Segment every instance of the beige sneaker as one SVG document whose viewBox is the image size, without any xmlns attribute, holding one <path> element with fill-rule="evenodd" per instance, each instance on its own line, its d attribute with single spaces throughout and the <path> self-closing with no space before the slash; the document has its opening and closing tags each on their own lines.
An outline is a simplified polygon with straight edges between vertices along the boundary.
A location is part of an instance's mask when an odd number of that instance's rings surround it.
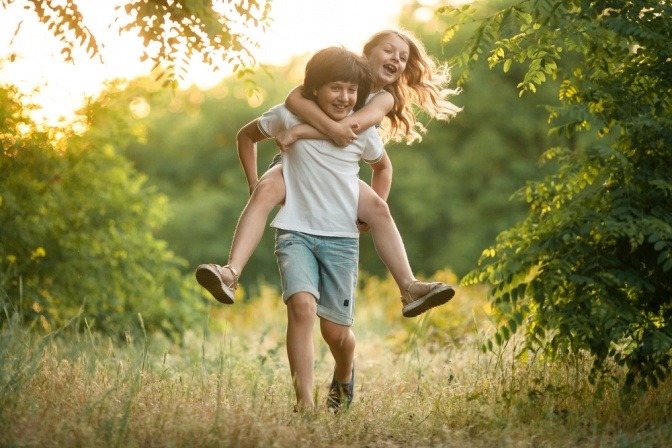
<svg viewBox="0 0 672 448">
<path fill-rule="evenodd" d="M 224 304 L 233 304 L 239 275 L 231 266 L 227 265 L 221 267 L 215 264 L 203 264 L 197 267 L 195 275 L 198 283 L 210 292 L 215 299 Z M 228 285 L 224 282 L 221 272 L 224 268 L 228 269 L 233 275 L 233 281 Z"/>
<path fill-rule="evenodd" d="M 415 283 L 419 283 L 419 280 L 414 280 L 409 283 L 405 293 L 400 297 L 403 305 L 402 310 L 403 317 L 414 317 L 425 312 L 434 307 L 447 303 L 455 294 L 453 287 L 441 282 L 435 282 L 429 283 L 429 289 L 428 293 L 414 300 L 411 295 L 410 290 Z"/>
</svg>

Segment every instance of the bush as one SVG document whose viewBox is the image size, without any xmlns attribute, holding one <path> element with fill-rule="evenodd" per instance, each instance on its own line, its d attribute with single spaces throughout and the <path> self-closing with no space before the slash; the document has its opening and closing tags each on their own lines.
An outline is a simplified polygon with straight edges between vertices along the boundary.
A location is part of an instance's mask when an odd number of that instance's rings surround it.
<svg viewBox="0 0 672 448">
<path fill-rule="evenodd" d="M 166 244 L 153 236 L 164 220 L 167 204 L 166 199 L 145 185 L 145 177 L 137 173 L 126 159 L 118 154 L 112 142 L 102 143 L 91 135 L 75 136 L 54 128 L 42 133 L 27 117 L 14 89 L 0 89 L 0 139 L 3 149 L 0 160 L 0 289 L 4 294 L 3 303 L 14 309 L 27 321 L 40 320 L 46 329 L 57 327 L 81 312 L 89 325 L 107 333 L 122 334 L 137 323 L 139 312 L 148 331 L 162 331 L 176 337 L 202 306 L 180 276 L 179 269 L 184 262 L 166 249 Z"/>
<path fill-rule="evenodd" d="M 524 324 L 529 347 L 540 348 L 553 357 L 589 353 L 594 361 L 591 380 L 608 372 L 614 363 L 627 369 L 623 389 L 656 387 L 672 374 L 672 287 L 669 280 L 672 265 L 672 161 L 669 152 L 672 117 L 671 50 L 672 26 L 667 18 L 672 12 L 670 3 L 646 0 L 581 2 L 556 1 L 551 9 L 539 2 L 525 1 L 497 12 L 484 21 L 460 60 L 466 65 L 488 50 L 490 67 L 501 64 L 505 72 L 514 62 L 527 64 L 527 72 L 518 86 L 522 92 L 533 92 L 548 79 L 561 79 L 558 95 L 562 106 L 550 109 L 549 121 L 557 125 L 550 132 L 568 136 L 568 147 L 548 149 L 545 159 L 558 161 L 558 171 L 539 182 L 531 182 L 517 196 L 530 204 L 527 219 L 499 236 L 495 246 L 485 251 L 479 268 L 467 277 L 465 283 L 486 282 L 492 285 L 493 305 L 506 317 L 494 340 L 502 345 Z M 597 140 L 594 144 L 581 145 L 577 136 L 591 133 Z M 470 22 L 470 15 L 457 11 L 463 22 Z"/>
</svg>

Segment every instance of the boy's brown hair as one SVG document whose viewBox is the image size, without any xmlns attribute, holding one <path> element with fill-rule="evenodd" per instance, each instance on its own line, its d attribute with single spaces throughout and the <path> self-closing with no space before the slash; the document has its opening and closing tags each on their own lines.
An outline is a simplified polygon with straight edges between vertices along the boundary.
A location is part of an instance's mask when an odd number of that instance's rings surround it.
<svg viewBox="0 0 672 448">
<path fill-rule="evenodd" d="M 306 64 L 302 95 L 308 99 L 315 100 L 315 92 L 325 84 L 336 81 L 349 82 L 358 85 L 357 100 L 353 110 L 357 110 L 364 105 L 371 90 L 373 82 L 373 78 L 366 59 L 342 47 L 334 46 L 317 51 Z"/>
</svg>

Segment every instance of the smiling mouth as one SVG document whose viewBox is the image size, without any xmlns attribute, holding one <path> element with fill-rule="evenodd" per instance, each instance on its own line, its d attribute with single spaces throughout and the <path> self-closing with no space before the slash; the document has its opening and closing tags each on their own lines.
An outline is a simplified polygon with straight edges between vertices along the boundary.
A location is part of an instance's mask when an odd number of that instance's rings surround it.
<svg viewBox="0 0 672 448">
<path fill-rule="evenodd" d="M 393 65 L 389 64 L 385 64 L 383 67 L 387 73 L 392 74 L 396 74 L 397 70 L 397 67 Z"/>
</svg>

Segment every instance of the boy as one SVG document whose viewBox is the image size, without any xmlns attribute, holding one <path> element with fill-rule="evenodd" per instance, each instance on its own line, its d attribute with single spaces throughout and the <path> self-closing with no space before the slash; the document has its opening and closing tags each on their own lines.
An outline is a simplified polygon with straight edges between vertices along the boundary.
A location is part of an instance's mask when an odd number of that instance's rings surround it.
<svg viewBox="0 0 672 448">
<path fill-rule="evenodd" d="M 327 402 L 331 409 L 347 408 L 353 398 L 355 337 L 350 327 L 354 321 L 354 294 L 357 278 L 359 243 L 357 217 L 359 160 L 364 159 L 373 169 L 372 186 L 381 197 L 387 197 L 391 186 L 392 168 L 377 131 L 372 127 L 343 149 L 326 140 L 299 140 L 283 154 L 282 166 L 286 187 L 285 202 L 271 224 L 276 229 L 276 252 L 288 317 L 287 338 L 287 352 L 299 409 L 313 408 L 313 376 L 314 354 L 312 330 L 317 315 L 320 320 L 321 333 L 335 360 L 334 375 Z M 355 107 L 364 104 L 370 90 L 371 76 L 366 60 L 352 52 L 340 47 L 331 47 L 317 52 L 306 65 L 303 93 L 306 97 L 313 100 L 331 119 L 340 120 L 348 116 Z M 251 188 L 256 184 L 256 143 L 302 122 L 283 105 L 278 105 L 242 128 L 238 135 L 238 152 Z"/>
</svg>

